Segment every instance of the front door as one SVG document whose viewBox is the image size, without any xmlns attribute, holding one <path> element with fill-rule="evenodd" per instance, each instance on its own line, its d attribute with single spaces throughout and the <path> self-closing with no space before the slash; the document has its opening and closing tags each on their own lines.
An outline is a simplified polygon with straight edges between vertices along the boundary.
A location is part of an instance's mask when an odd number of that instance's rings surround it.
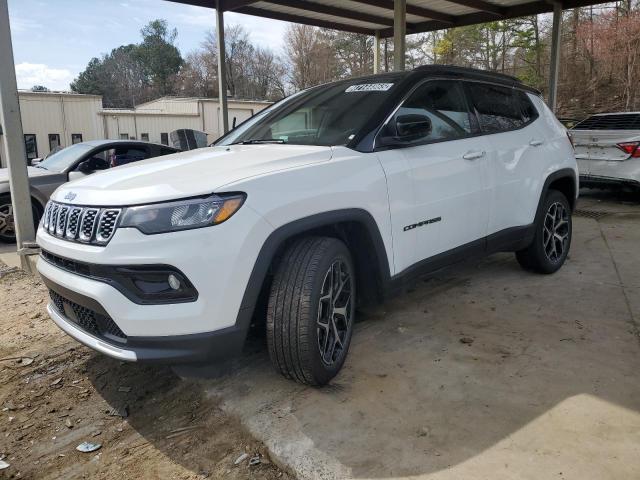
<svg viewBox="0 0 640 480">
<path fill-rule="evenodd" d="M 469 244 L 486 236 L 489 216 L 489 201 L 486 138 L 474 136 L 477 131 L 474 117 L 470 113 L 462 87 L 457 81 L 429 80 L 418 86 L 396 112 L 382 131 L 393 129 L 401 117 L 409 115 L 422 115 L 430 118 L 431 128 L 428 134 L 415 141 L 415 145 L 378 153 L 388 178 L 392 219 L 402 218 L 402 225 L 396 220 L 393 225 L 394 237 L 394 249 L 407 249 L 399 255 L 406 257 L 411 253 L 412 261 L 406 258 L 405 267 L 458 247 Z"/>
</svg>

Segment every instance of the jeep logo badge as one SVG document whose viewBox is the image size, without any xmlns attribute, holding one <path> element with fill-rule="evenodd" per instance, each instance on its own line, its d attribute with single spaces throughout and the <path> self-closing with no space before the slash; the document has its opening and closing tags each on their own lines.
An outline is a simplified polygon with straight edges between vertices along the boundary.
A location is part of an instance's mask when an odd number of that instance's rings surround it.
<svg viewBox="0 0 640 480">
<path fill-rule="evenodd" d="M 76 197 L 78 195 L 72 192 L 68 192 L 65 196 L 64 199 L 66 200 L 73 201 Z"/>
</svg>

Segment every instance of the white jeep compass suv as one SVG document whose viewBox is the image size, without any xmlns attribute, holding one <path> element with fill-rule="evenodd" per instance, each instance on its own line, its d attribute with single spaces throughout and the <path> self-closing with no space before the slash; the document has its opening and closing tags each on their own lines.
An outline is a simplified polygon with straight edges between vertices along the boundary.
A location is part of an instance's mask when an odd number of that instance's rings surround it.
<svg viewBox="0 0 640 480">
<path fill-rule="evenodd" d="M 50 292 L 49 314 L 59 327 L 83 344 L 122 361 L 211 362 L 240 352 L 252 319 L 266 318 L 267 343 L 273 363 L 285 376 L 306 384 L 322 385 L 336 375 L 346 359 L 358 305 L 383 298 L 412 278 L 474 256 L 512 250 L 523 267 L 536 272 L 553 273 L 565 262 L 571 242 L 571 216 L 578 190 L 576 159 L 565 130 L 535 91 L 511 77 L 456 67 L 426 66 L 407 72 L 385 74 L 331 83 L 300 92 L 264 110 L 222 138 L 214 146 L 127 165 L 62 186 L 52 195 L 37 233 L 42 252 L 38 268 Z"/>
</svg>

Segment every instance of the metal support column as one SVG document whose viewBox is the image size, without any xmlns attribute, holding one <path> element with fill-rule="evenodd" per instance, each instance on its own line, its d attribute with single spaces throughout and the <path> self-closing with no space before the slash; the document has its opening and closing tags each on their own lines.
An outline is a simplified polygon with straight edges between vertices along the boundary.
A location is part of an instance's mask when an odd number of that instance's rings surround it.
<svg viewBox="0 0 640 480">
<path fill-rule="evenodd" d="M 562 4 L 556 2 L 554 5 L 553 15 L 552 38 L 550 57 L 549 88 L 548 99 L 548 105 L 554 113 L 556 112 L 557 102 L 557 88 L 559 73 L 560 62 L 561 44 L 562 9 Z"/>
<path fill-rule="evenodd" d="M 227 91 L 226 65 L 225 50 L 224 19 L 223 9 L 221 8 L 222 0 L 216 0 L 216 21 L 217 43 L 218 67 L 219 102 L 220 106 L 221 121 L 223 128 L 223 134 L 227 133 L 229 129 L 228 116 Z"/>
<path fill-rule="evenodd" d="M 374 60 L 373 71 L 375 75 L 380 72 L 381 48 L 381 40 L 380 33 L 377 29 L 375 32 L 374 45 L 374 57 L 373 62 Z"/>
<path fill-rule="evenodd" d="M 9 17 L 7 0 L 0 0 L 0 66 L 0 122 L 3 133 L 2 150 L 8 167 L 13 215 L 13 219 L 7 219 L 14 222 L 18 251 L 23 269 L 28 270 L 30 265 L 25 255 L 24 247 L 32 247 L 35 241 L 35 234 L 34 223 L 31 206 L 31 200 L 27 170 L 27 163 L 23 132 L 22 128 L 11 38 Z"/>
<path fill-rule="evenodd" d="M 394 0 L 394 62 L 394 71 L 401 71 L 405 70 L 406 33 L 406 0 Z"/>
</svg>

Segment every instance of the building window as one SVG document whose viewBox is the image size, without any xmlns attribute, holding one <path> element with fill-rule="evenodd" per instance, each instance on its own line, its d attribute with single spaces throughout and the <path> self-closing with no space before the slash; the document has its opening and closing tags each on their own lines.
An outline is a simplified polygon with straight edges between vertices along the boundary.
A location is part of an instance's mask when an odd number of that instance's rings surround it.
<svg viewBox="0 0 640 480">
<path fill-rule="evenodd" d="M 168 137 L 168 133 L 163 132 L 162 134 L 161 132 L 161 143 L 165 145 L 168 145 L 169 143 Z"/>
<path fill-rule="evenodd" d="M 27 160 L 31 160 L 38 157 L 37 145 L 36 138 L 36 134 L 25 134 L 24 137 Z"/>
<path fill-rule="evenodd" d="M 128 140 L 129 138 L 129 137 L 128 133 L 121 133 L 120 135 L 120 139 L 123 140 Z"/>
<path fill-rule="evenodd" d="M 77 133 L 71 135 L 72 143 L 73 144 L 81 143 L 83 140 L 82 134 L 77 134 Z"/>
<path fill-rule="evenodd" d="M 61 146 L 60 141 L 60 135 L 58 134 L 48 134 L 49 144 L 49 148 L 50 152 L 55 150 L 56 149 Z"/>
<path fill-rule="evenodd" d="M 143 141 L 147 141 L 148 143 L 149 139 L 149 134 L 147 133 L 141 133 L 141 140 Z"/>
</svg>

